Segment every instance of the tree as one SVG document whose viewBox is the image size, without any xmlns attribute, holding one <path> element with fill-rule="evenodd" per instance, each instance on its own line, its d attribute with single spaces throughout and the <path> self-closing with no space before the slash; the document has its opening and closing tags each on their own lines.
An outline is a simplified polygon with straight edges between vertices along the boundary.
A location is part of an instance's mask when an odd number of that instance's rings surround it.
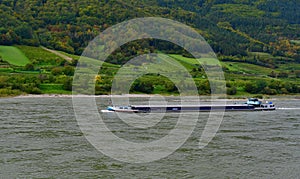
<svg viewBox="0 0 300 179">
<path fill-rule="evenodd" d="M 54 76 L 60 75 L 63 74 L 63 68 L 59 67 L 56 67 L 52 69 L 51 72 Z"/>
<path fill-rule="evenodd" d="M 274 89 L 269 88 L 271 87 L 266 87 L 263 92 L 265 94 L 272 95 L 276 95 L 277 93 L 278 92 Z"/>
<path fill-rule="evenodd" d="M 232 87 L 227 88 L 227 94 L 230 95 L 235 95 L 237 92 L 236 86 L 235 88 L 234 86 Z"/>
<path fill-rule="evenodd" d="M 22 23 L 24 24 L 22 24 L 19 26 L 15 28 L 15 33 L 23 39 L 30 39 L 34 36 L 32 36 L 33 31 L 32 33 L 32 29 L 29 25 Z"/>
<path fill-rule="evenodd" d="M 259 92 L 263 90 L 267 85 L 267 82 L 264 80 L 258 80 L 257 82 L 256 80 L 257 91 Z"/>
<path fill-rule="evenodd" d="M 29 63 L 25 65 L 25 70 L 28 71 L 34 71 L 34 65 L 31 63 Z"/>
<path fill-rule="evenodd" d="M 70 66 L 65 66 L 63 70 L 63 73 L 68 76 L 73 76 L 74 74 L 74 67 Z"/>
<path fill-rule="evenodd" d="M 165 85 L 164 83 L 165 89 L 169 92 L 178 92 L 178 90 L 174 83 L 169 81 L 165 81 Z"/>
<path fill-rule="evenodd" d="M 149 94 L 153 92 L 154 88 L 151 82 L 144 80 L 145 81 L 139 80 L 137 80 L 134 85 L 134 91 L 137 91 Z"/>
<path fill-rule="evenodd" d="M 65 90 L 72 91 L 73 78 L 71 77 L 67 77 L 69 78 L 66 78 L 63 84 L 63 89 Z"/>
<path fill-rule="evenodd" d="M 258 93 L 258 88 L 256 84 L 251 82 L 249 82 L 245 84 L 245 91 L 250 93 L 254 94 Z"/>
</svg>

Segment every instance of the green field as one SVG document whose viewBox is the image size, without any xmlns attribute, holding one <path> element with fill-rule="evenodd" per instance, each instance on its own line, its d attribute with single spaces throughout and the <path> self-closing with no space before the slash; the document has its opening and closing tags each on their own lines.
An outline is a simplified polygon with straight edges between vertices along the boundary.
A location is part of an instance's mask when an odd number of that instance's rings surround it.
<svg viewBox="0 0 300 179">
<path fill-rule="evenodd" d="M 170 57 L 176 60 L 182 64 L 183 66 L 189 70 L 200 67 L 198 66 L 201 65 L 213 65 L 211 66 L 217 65 L 217 66 L 221 64 L 217 59 L 213 58 L 202 58 L 198 59 L 185 57 L 181 55 L 173 54 L 169 54 Z"/>
<path fill-rule="evenodd" d="M 73 93 L 71 91 L 67 91 L 63 89 L 63 85 L 61 84 L 41 84 L 39 88 L 41 89 L 43 93 L 48 94 L 69 94 Z"/>
<path fill-rule="evenodd" d="M 291 73 L 291 71 L 300 70 L 300 63 L 290 62 L 283 64 L 278 64 L 278 68 L 270 68 L 253 64 L 252 64 L 241 62 L 235 61 L 237 62 L 229 62 L 225 61 L 225 62 L 221 61 L 220 64 L 228 69 L 229 70 L 225 72 L 227 73 L 235 73 L 239 74 L 239 78 L 243 78 L 243 75 L 251 74 L 255 76 L 261 77 L 262 76 L 266 76 L 272 72 L 273 71 L 277 73 L 284 72 Z M 216 61 L 212 60 L 208 58 L 202 58 L 198 60 L 193 58 L 183 57 L 182 55 L 170 54 L 169 56 L 178 61 L 182 64 L 189 70 L 196 67 L 197 64 L 201 64 L 204 63 L 209 65 L 213 65 Z M 249 53 L 249 57 L 256 55 L 256 56 L 260 56 L 262 59 L 267 58 L 271 58 L 275 61 L 276 59 L 280 59 L 280 57 L 275 57 L 270 54 L 266 53 L 258 52 L 253 52 Z"/>
<path fill-rule="evenodd" d="M 264 67 L 255 65 L 253 64 L 242 63 L 236 62 L 222 62 L 223 66 L 224 66 L 229 69 L 230 72 L 237 72 L 243 74 L 248 74 L 263 75 L 267 75 L 271 73 L 272 71 L 276 71 L 273 69 Z"/>
<path fill-rule="evenodd" d="M 185 57 L 181 55 L 173 54 L 169 55 L 169 56 L 179 61 L 182 61 L 193 65 L 197 65 L 203 63 L 210 65 L 216 65 L 216 59 L 212 58 L 202 58 L 198 59 Z"/>
<path fill-rule="evenodd" d="M 29 59 L 28 59 L 23 52 L 16 47 L 10 46 L 0 46 L 0 55 L 2 59 L 13 65 L 20 66 L 24 66 L 29 63 L 30 63 Z"/>
<path fill-rule="evenodd" d="M 293 64 L 289 63 L 291 64 L 283 64 L 279 66 L 278 70 L 283 71 L 287 71 L 290 70 L 288 71 L 293 70 L 300 70 L 300 64 L 298 63 L 291 63 Z"/>
<path fill-rule="evenodd" d="M 19 45 L 21 46 L 17 46 L 30 60 L 30 61 L 38 66 L 57 66 L 57 64 L 64 61 L 65 60 L 55 54 L 52 53 L 45 50 L 40 47 L 23 46 Z"/>
<path fill-rule="evenodd" d="M 251 57 L 255 56 L 259 56 L 263 58 L 274 58 L 271 54 L 267 53 L 259 52 L 250 52 L 247 54 Z"/>
<path fill-rule="evenodd" d="M 0 73 L 9 73 L 15 71 L 11 68 L 0 68 Z"/>
</svg>

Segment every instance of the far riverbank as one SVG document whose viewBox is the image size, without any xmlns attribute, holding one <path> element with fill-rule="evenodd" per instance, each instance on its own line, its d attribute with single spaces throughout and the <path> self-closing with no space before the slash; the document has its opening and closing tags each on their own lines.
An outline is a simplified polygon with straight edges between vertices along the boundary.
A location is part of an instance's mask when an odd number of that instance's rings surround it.
<svg viewBox="0 0 300 179">
<path fill-rule="evenodd" d="M 212 99 L 217 100 L 244 100 L 251 97 L 255 97 L 259 96 L 259 98 L 266 100 L 281 100 L 285 99 L 290 100 L 300 100 L 300 95 L 286 95 L 266 96 L 255 95 L 247 96 L 232 96 L 229 95 L 225 96 L 219 96 Z M 110 97 L 119 98 L 125 97 L 132 98 L 148 98 L 161 96 L 164 97 L 181 97 L 179 96 L 171 95 L 167 95 L 147 94 L 125 94 L 123 95 L 76 95 L 74 96 L 77 97 L 86 97 L 105 98 L 112 98 Z M 25 94 L 27 95 L 12 96 L 12 98 L 72 98 L 74 95 L 68 94 L 39 94 L 41 95 Z M 212 96 L 206 95 L 208 96 L 197 96 L 202 100 L 210 100 Z M 186 96 L 187 98 L 191 98 L 191 99 L 195 96 Z M 5 98 L 10 98 L 9 96 Z"/>
</svg>

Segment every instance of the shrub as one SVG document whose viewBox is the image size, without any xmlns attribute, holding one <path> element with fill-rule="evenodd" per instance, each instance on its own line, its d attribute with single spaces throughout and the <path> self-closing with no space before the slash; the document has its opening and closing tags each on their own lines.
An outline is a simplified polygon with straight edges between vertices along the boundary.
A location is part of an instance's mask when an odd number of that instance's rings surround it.
<svg viewBox="0 0 300 179">
<path fill-rule="evenodd" d="M 25 70 L 28 71 L 34 71 L 34 65 L 31 63 L 29 63 L 25 65 Z"/>
<path fill-rule="evenodd" d="M 254 98 L 263 99 L 263 95 L 256 95 L 254 96 L 252 97 Z"/>
<path fill-rule="evenodd" d="M 70 66 L 65 66 L 63 70 L 63 73 L 68 76 L 73 76 L 74 74 L 74 68 Z"/>
<path fill-rule="evenodd" d="M 63 89 L 65 90 L 72 91 L 72 88 L 73 78 L 69 78 L 71 77 L 67 78 L 66 79 L 63 84 Z"/>
<path fill-rule="evenodd" d="M 258 89 L 257 85 L 251 82 L 250 83 L 246 83 L 245 86 L 245 91 L 249 93 L 253 93 L 252 94 L 258 93 Z"/>
<path fill-rule="evenodd" d="M 29 93 L 32 94 L 41 94 L 42 92 L 39 88 L 35 87 L 34 87 L 30 89 Z"/>
<path fill-rule="evenodd" d="M 230 95 L 234 95 L 238 92 L 237 91 L 236 87 L 229 87 L 231 88 L 227 88 L 227 94 Z"/>
<path fill-rule="evenodd" d="M 136 91 L 141 92 L 149 94 L 153 92 L 154 88 L 152 84 L 150 82 L 137 80 L 135 83 L 133 88 L 135 92 Z"/>
<path fill-rule="evenodd" d="M 277 90 L 273 89 L 269 87 L 265 87 L 265 89 L 263 91 L 264 94 L 272 95 L 276 95 L 277 94 Z"/>
<path fill-rule="evenodd" d="M 63 74 L 63 68 L 59 67 L 56 67 L 52 69 L 51 72 L 54 76 L 60 75 Z"/>
</svg>

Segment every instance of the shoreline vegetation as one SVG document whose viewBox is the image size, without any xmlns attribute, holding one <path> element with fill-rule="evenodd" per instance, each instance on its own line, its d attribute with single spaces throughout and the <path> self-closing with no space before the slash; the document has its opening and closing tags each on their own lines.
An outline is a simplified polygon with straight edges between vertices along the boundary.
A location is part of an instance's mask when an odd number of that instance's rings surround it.
<svg viewBox="0 0 300 179">
<path fill-rule="evenodd" d="M 25 94 L 59 94 L 68 95 L 72 94 L 72 86 L 74 73 L 80 56 L 68 54 L 64 52 L 52 50 L 47 50 L 43 47 L 15 46 L 14 50 L 19 50 L 32 62 L 23 66 L 19 66 L 11 65 L 8 59 L 1 58 L 1 48 L 6 46 L 0 46 L 0 97 L 24 95 Z M 245 96 L 262 96 L 285 95 L 292 95 L 300 93 L 300 63 L 292 62 L 288 62 L 281 64 L 283 62 L 278 61 L 279 67 L 275 69 L 247 63 L 243 61 L 229 61 L 220 56 L 220 60 L 226 80 L 227 94 L 232 98 L 238 98 Z M 147 74 L 135 80 L 129 92 L 133 94 L 161 94 L 166 96 L 171 95 L 179 95 L 178 90 L 174 83 L 162 75 L 158 74 Z M 200 96 L 210 95 L 210 85 L 204 69 L 199 63 L 197 59 L 176 54 L 168 54 L 169 57 L 182 64 L 188 70 L 194 81 L 198 89 Z M 99 72 L 95 77 L 95 95 L 106 95 L 110 93 L 112 82 L 118 70 L 122 68 L 122 65 L 105 62 Z M 262 56 L 259 58 L 271 58 L 270 55 Z M 209 59 L 201 59 L 208 65 Z M 22 58 L 16 56 L 15 58 L 22 62 Z M 157 66 L 163 70 L 169 67 Z M 71 57 L 64 60 L 65 56 Z M 184 84 L 184 80 L 179 82 Z M 84 91 L 79 92 L 84 94 Z"/>
<path fill-rule="evenodd" d="M 156 97 L 160 96 L 168 98 L 168 97 L 172 98 L 173 97 L 181 97 L 177 95 L 168 95 L 148 94 L 134 94 L 114 95 L 87 95 L 81 94 L 77 95 L 67 94 L 38 94 L 40 95 L 32 94 L 22 94 L 24 95 L 13 96 L 1 97 L 4 98 L 61 98 L 84 97 L 89 98 L 87 97 L 104 98 L 147 98 Z M 229 95 L 225 96 L 217 96 L 218 98 L 213 100 L 236 100 L 241 101 L 251 97 L 263 99 L 268 100 L 287 99 L 292 100 L 300 100 L 300 95 L 285 95 L 265 96 L 258 95 L 244 96 L 232 96 Z M 211 100 L 211 96 L 209 95 L 200 95 L 198 96 L 200 100 Z M 184 97 L 191 98 L 195 96 L 193 96 L 182 96 Z"/>
</svg>

